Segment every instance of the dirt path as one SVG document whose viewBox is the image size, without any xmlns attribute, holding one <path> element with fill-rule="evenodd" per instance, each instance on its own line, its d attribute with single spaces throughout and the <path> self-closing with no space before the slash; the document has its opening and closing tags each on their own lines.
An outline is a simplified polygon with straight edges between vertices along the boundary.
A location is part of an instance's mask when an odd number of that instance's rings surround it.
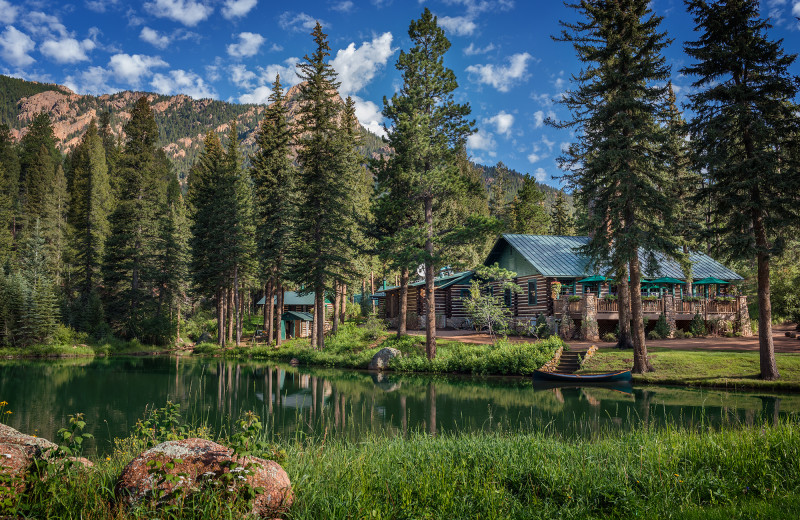
<svg viewBox="0 0 800 520">
<path fill-rule="evenodd" d="M 707 350 L 730 351 L 758 351 L 758 336 L 747 338 L 742 337 L 738 338 L 714 337 L 666 340 L 647 340 L 647 346 L 671 348 L 678 350 Z M 786 337 L 785 333 L 795 331 L 795 325 L 791 324 L 773 325 L 773 339 L 776 353 L 800 353 L 800 339 Z M 492 338 L 487 334 L 466 330 L 437 330 L 437 338 L 477 344 L 492 344 Z M 610 343 L 601 342 L 569 341 L 570 346 L 580 349 L 588 348 L 592 344 L 596 344 L 601 348 L 614 346 Z M 528 342 L 530 338 L 514 337 L 508 337 L 511 342 Z M 409 331 L 410 335 L 424 336 L 426 331 Z"/>
</svg>

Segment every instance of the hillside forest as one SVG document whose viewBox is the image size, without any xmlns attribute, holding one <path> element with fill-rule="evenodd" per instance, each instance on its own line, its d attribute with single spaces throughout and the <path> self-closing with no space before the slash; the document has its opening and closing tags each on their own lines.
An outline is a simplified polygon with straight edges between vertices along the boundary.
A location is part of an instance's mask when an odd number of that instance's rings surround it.
<svg viewBox="0 0 800 520">
<path fill-rule="evenodd" d="M 384 102 L 387 138 L 376 137 L 358 125 L 353 100 L 339 98 L 327 37 L 318 23 L 298 71 L 303 82 L 285 91 L 277 76 L 268 106 L 247 105 L 127 92 L 97 98 L 75 94 L 62 87 L 0 77 L 0 343 L 22 349 L 77 331 L 97 340 L 116 337 L 164 346 L 195 339 L 207 331 L 222 345 L 241 342 L 244 320 L 262 296 L 280 303 L 285 290 L 316 294 L 317 317 L 326 297 L 333 303 L 333 334 L 354 295 L 369 295 L 385 282 L 406 286 L 423 270 L 430 323 L 435 323 L 433 279 L 442 269 L 470 269 L 481 263 L 500 232 L 592 236 L 584 254 L 630 282 L 630 298 L 641 298 L 638 248 L 684 260 L 691 249 L 712 254 L 743 274 L 762 330 L 774 319 L 799 319 L 800 132 L 795 101 L 798 83 L 785 69 L 795 59 L 766 37 L 767 25 L 748 1 L 742 15 L 700 2 L 689 3 L 705 38 L 684 44 L 694 62 L 680 71 L 697 79 L 686 120 L 668 80 L 672 71 L 658 52 L 669 42 L 644 1 L 630 1 L 631 9 L 576 7 L 586 21 L 564 27 L 560 36 L 587 66 L 563 101 L 574 118 L 554 124 L 575 131 L 576 141 L 560 158 L 569 195 L 503 166 L 476 166 L 466 153 L 466 138 L 476 130 L 469 104 L 456 103 L 457 79 L 443 59 L 451 45 L 428 9 L 409 24 L 411 47 L 402 51 L 396 64 L 403 86 Z M 735 57 L 737 42 L 714 46 L 707 39 L 734 17 L 744 41 L 764 43 L 744 66 Z M 641 320 L 633 307 L 631 337 L 640 371 L 647 371 Z M 269 338 L 277 343 L 274 308 L 266 305 L 263 321 Z M 324 349 L 326 336 L 323 320 L 315 320 L 311 344 Z M 30 101 L 41 95 L 55 96 L 57 114 Z M 429 359 L 435 356 L 435 327 L 430 327 L 425 345 Z M 739 66 L 761 71 L 742 83 Z M 620 59 L 635 66 L 619 71 Z"/>
</svg>

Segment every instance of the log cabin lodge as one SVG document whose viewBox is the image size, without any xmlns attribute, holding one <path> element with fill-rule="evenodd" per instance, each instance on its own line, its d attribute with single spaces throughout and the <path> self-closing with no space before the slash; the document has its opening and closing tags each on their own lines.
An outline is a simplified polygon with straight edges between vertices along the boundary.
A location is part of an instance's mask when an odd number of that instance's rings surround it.
<svg viewBox="0 0 800 520">
<path fill-rule="evenodd" d="M 499 237 L 484 262 L 488 266 L 496 264 L 517 274 L 513 281 L 521 288 L 520 292 L 506 290 L 503 295 L 504 304 L 511 310 L 515 327 L 524 328 L 543 315 L 548 320 L 561 322 L 567 314 L 574 322 L 577 330 L 588 330 L 582 324 L 592 325 L 586 338 L 594 340 L 602 333 L 615 331 L 619 318 L 616 283 L 606 273 L 590 272 L 588 259 L 576 250 L 588 243 L 588 237 L 505 234 Z M 737 296 L 734 284 L 742 280 L 741 276 L 704 254 L 690 253 L 693 279 L 691 295 L 688 290 L 685 275 L 677 262 L 661 254 L 655 254 L 657 267 L 654 272 L 645 272 L 646 254 L 641 250 L 643 310 L 651 325 L 664 313 L 671 330 L 678 328 L 686 330 L 694 315 L 699 314 L 706 320 L 721 320 L 736 324 L 742 335 L 751 335 L 746 296 Z M 435 280 L 435 294 L 438 328 L 470 328 L 462 300 L 469 297 L 473 272 L 446 273 Z M 407 325 L 409 329 L 424 328 L 426 311 L 424 280 L 409 283 Z M 399 311 L 399 287 L 390 287 L 375 295 L 379 315 L 387 319 L 396 328 Z M 498 281 L 492 289 L 502 290 Z"/>
</svg>

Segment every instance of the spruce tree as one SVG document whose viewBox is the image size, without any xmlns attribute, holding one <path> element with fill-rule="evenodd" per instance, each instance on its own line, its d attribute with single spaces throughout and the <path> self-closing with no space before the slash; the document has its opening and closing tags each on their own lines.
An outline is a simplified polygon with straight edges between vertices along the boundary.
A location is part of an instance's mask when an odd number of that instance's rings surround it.
<svg viewBox="0 0 800 520">
<path fill-rule="evenodd" d="M 441 209 L 466 189 L 465 179 L 455 160 L 468 135 L 474 132 L 474 122 L 466 120 L 471 111 L 469 104 L 457 104 L 454 99 L 454 92 L 458 85 L 454 72 L 444 65 L 443 56 L 451 46 L 430 10 L 426 8 L 418 20 L 411 20 L 408 33 L 413 45 L 409 52 L 401 51 L 396 68 L 402 72 L 403 84 L 384 109 L 384 114 L 392 124 L 388 139 L 396 154 L 405 156 L 411 198 L 420 204 L 422 218 L 413 229 L 417 230 L 417 241 L 423 243 L 422 259 L 425 266 L 426 332 L 426 355 L 432 360 L 436 353 L 436 317 L 434 281 L 442 250 L 436 246 L 446 241 L 445 235 L 453 238 L 456 226 L 444 230 L 439 224 Z"/>
<path fill-rule="evenodd" d="M 158 297 L 154 282 L 157 272 L 156 258 L 159 232 L 159 218 L 165 205 L 166 187 L 169 170 L 165 156 L 157 150 L 158 129 L 147 98 L 142 96 L 135 103 L 130 119 L 124 128 L 126 138 L 117 166 L 119 191 L 117 204 L 109 219 L 111 232 L 107 240 L 103 270 L 106 314 L 113 328 L 127 338 L 142 338 L 145 333 L 145 321 L 155 315 Z"/>
<path fill-rule="evenodd" d="M 256 218 L 256 241 L 262 275 L 266 280 L 269 291 L 265 289 L 264 326 L 269 342 L 274 336 L 281 344 L 280 327 L 275 330 L 273 315 L 273 293 L 277 295 L 278 325 L 282 311 L 284 288 L 288 280 L 289 268 L 287 263 L 292 245 L 296 200 L 295 188 L 297 172 L 292 163 L 290 144 L 292 137 L 288 121 L 286 102 L 279 76 L 276 76 L 271 95 L 256 137 L 256 151 L 252 157 L 250 173 L 254 188 L 254 210 Z"/>
<path fill-rule="evenodd" d="M 96 125 L 92 121 L 82 141 L 73 153 L 71 159 L 71 202 L 69 216 L 71 227 L 71 240 L 80 294 L 86 296 L 101 284 L 101 270 L 105 248 L 105 243 L 110 231 L 108 219 L 111 211 L 111 192 L 104 147 Z"/>
<path fill-rule="evenodd" d="M 551 209 L 550 216 L 550 234 L 558 236 L 572 236 L 574 229 L 573 220 L 569 213 L 565 197 L 563 191 L 559 191 L 556 200 Z"/>
<path fill-rule="evenodd" d="M 193 170 L 189 185 L 188 198 L 192 208 L 190 247 L 190 270 L 196 291 L 202 294 L 214 294 L 217 312 L 218 344 L 225 346 L 225 312 L 226 292 L 229 282 L 228 274 L 231 270 L 229 258 L 225 251 L 224 237 L 227 232 L 227 210 L 224 206 L 229 200 L 220 200 L 226 190 L 225 181 L 226 171 L 225 154 L 218 136 L 211 131 L 205 137 L 203 149 Z"/>
<path fill-rule="evenodd" d="M 525 175 L 522 186 L 513 200 L 511 207 L 511 211 L 512 233 L 546 235 L 550 219 L 545 210 L 544 205 L 545 195 L 538 187 L 535 180 L 529 175 Z"/>
<path fill-rule="evenodd" d="M 495 175 L 492 183 L 490 187 L 489 202 L 490 214 L 502 222 L 504 230 L 509 230 L 517 225 L 511 214 L 513 210 L 509 204 L 508 198 L 511 187 L 511 180 L 509 171 L 503 162 L 498 162 L 495 168 Z"/>
<path fill-rule="evenodd" d="M 189 226 L 186 214 L 185 204 L 177 177 L 172 176 L 168 185 L 166 198 L 167 206 L 161 218 L 160 227 L 160 244 L 158 248 L 158 272 L 157 285 L 159 289 L 159 297 L 158 315 L 162 321 L 169 323 L 170 331 L 174 330 L 176 334 L 176 342 L 181 341 L 180 332 L 182 304 L 186 301 L 189 277 L 188 269 L 189 259 Z"/>
<path fill-rule="evenodd" d="M 343 137 L 341 124 L 342 108 L 336 91 L 339 85 L 336 74 L 329 62 L 330 48 L 319 22 L 312 33 L 317 48 L 298 65 L 301 84 L 299 97 L 300 109 L 297 134 L 298 192 L 299 196 L 296 221 L 296 240 L 292 258 L 292 279 L 299 285 L 315 292 L 315 329 L 312 341 L 320 348 L 324 348 L 324 293 L 349 259 L 352 237 L 347 234 L 352 215 L 351 186 L 339 178 L 347 162 L 342 159 L 350 152 L 347 148 L 349 140 Z"/>
<path fill-rule="evenodd" d="M 55 285 L 51 278 L 45 238 L 41 230 L 39 218 L 31 224 L 26 241 L 25 239 L 20 254 L 20 271 L 24 286 L 23 300 L 18 323 L 20 338 L 23 346 L 46 343 L 55 331 L 58 315 L 55 292 Z"/>
<path fill-rule="evenodd" d="M 578 139 L 559 160 L 567 181 L 575 189 L 578 202 L 590 209 L 587 219 L 591 232 L 588 244 L 580 249 L 598 266 L 605 266 L 619 274 L 626 264 L 629 269 L 634 351 L 633 373 L 653 371 L 647 358 L 641 298 L 641 271 L 639 252 L 643 249 L 649 261 L 657 251 L 677 258 L 681 254 L 665 223 L 673 218 L 674 200 L 671 195 L 666 146 L 668 132 L 661 123 L 667 119 L 667 81 L 670 71 L 661 53 L 668 43 L 665 33 L 658 31 L 662 18 L 651 13 L 646 0 L 595 0 L 573 6 L 583 17 L 576 23 L 562 23 L 563 31 L 557 40 L 571 43 L 584 67 L 575 79 L 575 88 L 567 92 L 562 101 L 572 112 L 572 119 L 556 126 L 573 129 Z"/>
<path fill-rule="evenodd" d="M 758 273 L 759 335 L 761 378 L 775 381 L 779 376 L 774 354 L 770 292 L 770 259 L 783 253 L 788 232 L 800 222 L 797 195 L 800 191 L 800 122 L 796 98 L 800 81 L 788 72 L 797 55 L 784 53 L 781 41 L 768 38 L 769 21 L 759 18 L 759 6 L 756 0 L 733 0 L 726 2 L 691 1 L 687 4 L 700 34 L 698 39 L 685 45 L 686 52 L 696 62 L 682 69 L 683 73 L 697 77 L 692 86 L 698 90 L 689 97 L 694 115 L 689 126 L 696 168 L 707 176 L 707 182 L 700 194 L 720 201 L 711 217 L 712 231 L 723 237 L 716 249 L 730 258 L 756 261 Z"/>
<path fill-rule="evenodd" d="M 11 186 L 12 182 L 7 173 L 4 165 L 0 162 L 0 270 L 3 270 L 9 263 L 12 257 L 14 244 L 12 231 L 13 227 L 14 205 L 13 203 L 14 199 Z"/>
</svg>

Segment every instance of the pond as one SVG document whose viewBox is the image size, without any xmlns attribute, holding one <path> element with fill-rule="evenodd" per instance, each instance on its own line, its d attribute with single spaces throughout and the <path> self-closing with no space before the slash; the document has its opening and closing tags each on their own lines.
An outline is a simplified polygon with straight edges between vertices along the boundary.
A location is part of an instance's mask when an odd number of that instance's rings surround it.
<svg viewBox="0 0 800 520">
<path fill-rule="evenodd" d="M 96 439 L 88 448 L 92 452 L 109 453 L 114 438 L 127 436 L 145 410 L 163 406 L 169 400 L 180 404 L 184 418 L 193 423 L 204 422 L 217 432 L 226 431 L 243 412 L 252 411 L 260 415 L 272 438 L 293 438 L 306 435 L 344 436 L 356 440 L 367 434 L 402 436 L 419 430 L 433 434 L 478 431 L 526 431 L 545 428 L 565 437 L 590 437 L 607 430 L 624 430 L 645 425 L 659 428 L 667 424 L 690 427 L 731 426 L 769 421 L 800 412 L 800 395 L 734 392 L 666 387 L 571 387 L 534 385 L 528 378 L 451 377 L 373 373 L 319 368 L 297 368 L 263 362 L 186 357 L 123 357 L 37 361 L 7 360 L 0 362 L 0 401 L 7 401 L 12 414 L 4 416 L 4 422 L 21 431 L 54 440 L 57 430 L 67 425 L 69 414 L 84 412 L 88 430 Z"/>
</svg>

